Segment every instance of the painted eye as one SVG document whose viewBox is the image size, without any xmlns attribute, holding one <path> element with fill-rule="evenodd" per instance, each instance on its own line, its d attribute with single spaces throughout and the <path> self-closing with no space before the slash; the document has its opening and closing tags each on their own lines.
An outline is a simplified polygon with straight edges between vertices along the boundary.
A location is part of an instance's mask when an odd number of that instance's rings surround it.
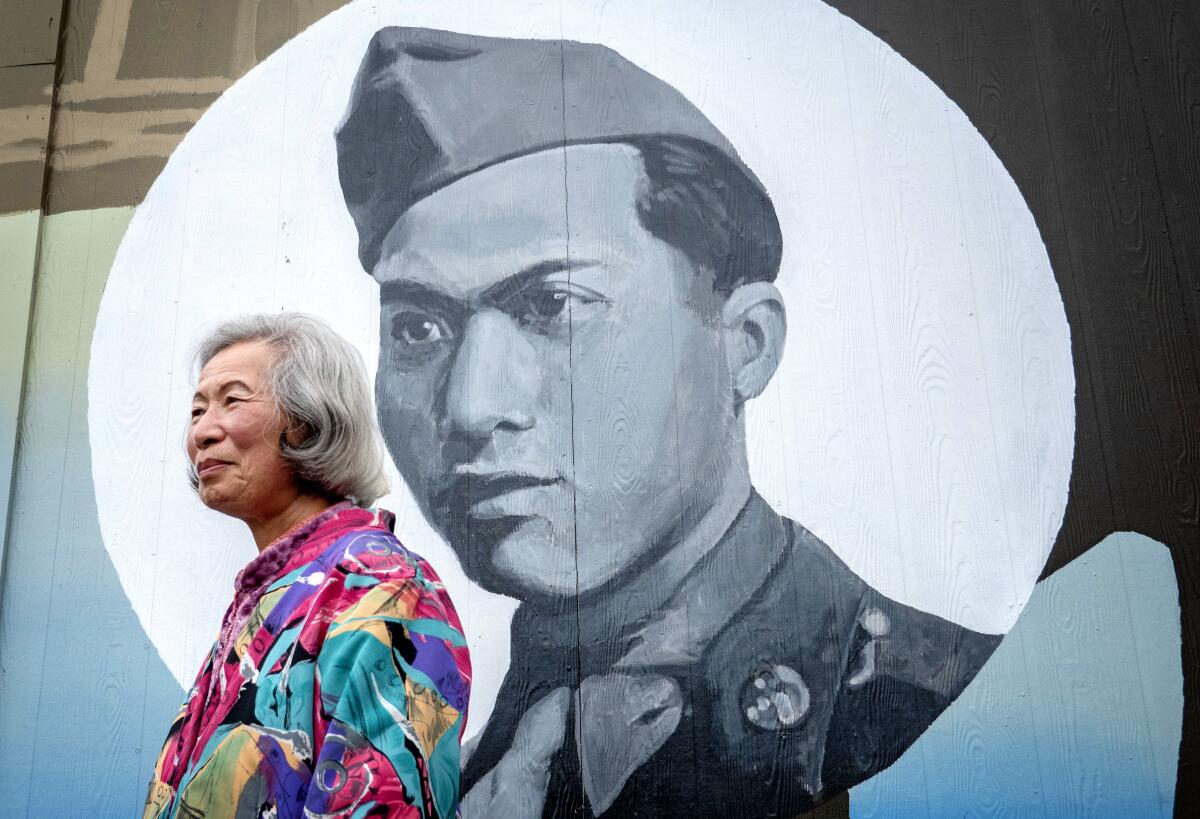
<svg viewBox="0 0 1200 819">
<path fill-rule="evenodd" d="M 569 318 L 576 322 L 585 321 L 595 311 L 591 308 L 607 304 L 608 300 L 589 289 L 555 282 L 547 282 L 528 287 L 512 296 L 503 303 L 503 309 L 522 323 L 547 332 L 566 324 Z"/>
<path fill-rule="evenodd" d="M 394 316 L 392 324 L 392 335 L 396 340 L 409 345 L 425 345 L 440 342 L 448 336 L 446 329 L 434 318 L 426 314 L 414 311 L 404 311 Z"/>
<path fill-rule="evenodd" d="M 565 309 L 570 295 L 564 291 L 545 290 L 531 294 L 526 303 L 526 310 L 530 317 L 541 320 L 557 318 Z"/>
</svg>

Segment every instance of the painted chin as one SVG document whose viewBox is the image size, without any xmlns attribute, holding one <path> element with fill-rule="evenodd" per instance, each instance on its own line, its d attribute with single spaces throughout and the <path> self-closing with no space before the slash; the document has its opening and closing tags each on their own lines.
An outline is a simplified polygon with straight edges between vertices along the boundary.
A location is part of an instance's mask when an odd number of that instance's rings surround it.
<svg viewBox="0 0 1200 819">
<path fill-rule="evenodd" d="M 542 538 L 526 536 L 519 530 L 497 546 L 491 557 L 491 570 L 506 592 L 521 598 L 574 596 L 577 590 L 574 551 L 572 547 L 557 545 L 548 548 Z"/>
<path fill-rule="evenodd" d="M 476 582 L 490 591 L 523 599 L 536 596 L 573 594 L 575 589 L 575 554 L 570 536 L 564 537 L 558 527 L 545 517 L 494 516 L 490 517 L 464 517 L 446 533 L 467 573 Z"/>
</svg>

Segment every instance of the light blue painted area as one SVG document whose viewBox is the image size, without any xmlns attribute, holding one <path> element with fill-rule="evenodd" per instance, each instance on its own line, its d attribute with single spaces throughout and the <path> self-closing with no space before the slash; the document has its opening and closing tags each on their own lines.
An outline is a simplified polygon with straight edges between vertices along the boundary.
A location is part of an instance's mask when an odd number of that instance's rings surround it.
<svg viewBox="0 0 1200 819">
<path fill-rule="evenodd" d="M 123 208 L 48 216 L 33 311 L 20 442 L 17 452 L 0 621 L 0 817 L 85 817 L 89 819 L 140 816 L 151 768 L 184 694 L 151 646 L 122 589 L 101 538 L 94 499 L 87 427 L 87 364 L 96 307 L 112 257 L 132 210 Z"/>
<path fill-rule="evenodd" d="M 24 378 L 26 348 L 40 219 L 40 211 L 27 211 L 21 213 L 0 215 L 0 247 L 5 249 L 0 256 L 0 585 L 3 579 L 4 553 L 22 387 Z"/>
<path fill-rule="evenodd" d="M 1172 814 L 1183 705 L 1178 592 L 1170 554 L 1162 544 L 1136 534 L 1118 532 L 1036 587 L 1027 608 L 988 664 L 958 700 L 895 765 L 851 791 L 851 815 L 857 819 L 960 816 L 1164 818 Z"/>
</svg>

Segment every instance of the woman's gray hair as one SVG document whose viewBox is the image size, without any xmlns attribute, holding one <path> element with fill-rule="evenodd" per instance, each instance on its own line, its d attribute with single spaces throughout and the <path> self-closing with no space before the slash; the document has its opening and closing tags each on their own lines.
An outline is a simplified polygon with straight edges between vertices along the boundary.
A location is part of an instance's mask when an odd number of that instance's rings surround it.
<svg viewBox="0 0 1200 819">
<path fill-rule="evenodd" d="M 360 506 L 369 506 L 388 491 L 382 443 L 364 362 L 359 352 L 321 319 L 301 313 L 285 313 L 248 315 L 224 321 L 199 341 L 193 352 L 194 372 L 198 374 L 218 353 L 240 342 L 264 341 L 274 352 L 266 377 L 278 411 L 285 417 L 293 441 L 298 432 L 301 443 L 292 445 L 285 436 L 279 444 L 284 457 L 299 477 L 330 496 L 348 498 Z M 199 483 L 189 458 L 189 471 L 193 487 Z"/>
</svg>

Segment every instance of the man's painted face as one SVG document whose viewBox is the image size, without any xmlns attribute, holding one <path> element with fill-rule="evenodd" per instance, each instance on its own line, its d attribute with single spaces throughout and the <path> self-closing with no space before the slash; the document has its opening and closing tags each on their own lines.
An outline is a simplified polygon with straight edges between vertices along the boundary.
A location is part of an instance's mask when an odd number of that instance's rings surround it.
<svg viewBox="0 0 1200 819">
<path fill-rule="evenodd" d="M 585 145 L 527 155 L 471 174 L 415 204 L 388 235 L 375 275 L 381 287 L 381 343 L 376 389 L 383 431 L 395 463 L 431 522 L 445 535 L 471 577 L 490 589 L 522 597 L 584 593 L 606 584 L 655 547 L 680 535 L 680 521 L 691 520 L 717 497 L 735 419 L 734 400 L 719 331 L 720 298 L 682 252 L 650 235 L 637 221 L 634 198 L 645 181 L 640 155 L 625 145 Z"/>
</svg>

